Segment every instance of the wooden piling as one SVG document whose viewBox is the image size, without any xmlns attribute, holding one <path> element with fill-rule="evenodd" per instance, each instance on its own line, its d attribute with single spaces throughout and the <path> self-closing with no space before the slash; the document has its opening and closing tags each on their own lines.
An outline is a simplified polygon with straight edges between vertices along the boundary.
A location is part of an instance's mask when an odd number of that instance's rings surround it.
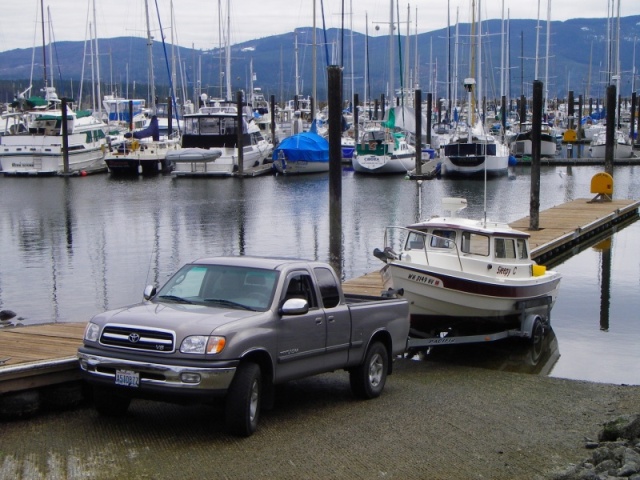
<svg viewBox="0 0 640 480">
<path fill-rule="evenodd" d="M 67 99 L 63 97 L 61 101 L 62 119 L 61 131 L 62 135 L 62 142 L 63 164 L 63 171 L 64 175 L 69 174 L 69 153 L 68 134 L 68 130 Z"/>
<path fill-rule="evenodd" d="M 342 124 L 342 67 L 335 65 L 327 66 L 328 76 L 329 149 L 329 202 L 330 224 L 330 242 L 329 262 L 335 270 L 339 277 L 342 278 L 342 206 L 341 202 L 342 186 L 342 159 L 341 146 Z"/>
<path fill-rule="evenodd" d="M 237 114 L 236 123 L 237 121 L 237 151 L 238 173 L 241 178 L 243 174 L 243 164 L 244 150 L 243 145 L 244 127 L 242 113 L 242 92 L 238 91 L 236 94 Z"/>
<path fill-rule="evenodd" d="M 605 172 L 611 175 L 613 174 L 614 147 L 616 122 L 615 118 L 616 112 L 616 85 L 608 85 L 606 91 L 606 131 L 605 164 L 604 162 Z"/>
<path fill-rule="evenodd" d="M 538 230 L 539 226 L 540 190 L 540 170 L 541 148 L 541 125 L 543 90 L 543 86 L 542 82 L 538 80 L 534 80 L 533 85 L 532 126 L 532 149 L 531 172 L 530 203 L 530 219 L 529 230 Z"/>
</svg>

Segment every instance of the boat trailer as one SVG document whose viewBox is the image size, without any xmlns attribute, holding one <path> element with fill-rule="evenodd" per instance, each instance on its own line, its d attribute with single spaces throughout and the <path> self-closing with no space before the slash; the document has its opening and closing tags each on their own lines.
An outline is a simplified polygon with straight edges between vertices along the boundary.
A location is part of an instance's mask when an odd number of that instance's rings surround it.
<svg viewBox="0 0 640 480">
<path fill-rule="evenodd" d="M 545 333 L 545 330 L 550 327 L 550 314 L 552 301 L 552 297 L 547 296 L 516 302 L 516 309 L 520 311 L 520 328 L 484 334 L 468 335 L 463 335 L 459 336 L 446 334 L 447 335 L 425 338 L 409 337 L 407 343 L 407 351 L 415 351 L 437 346 L 492 342 L 510 337 L 516 337 L 528 339 L 531 343 L 535 344 L 541 341 Z M 537 308 L 547 306 L 547 312 L 545 317 L 537 313 L 531 313 L 530 309 Z"/>
</svg>

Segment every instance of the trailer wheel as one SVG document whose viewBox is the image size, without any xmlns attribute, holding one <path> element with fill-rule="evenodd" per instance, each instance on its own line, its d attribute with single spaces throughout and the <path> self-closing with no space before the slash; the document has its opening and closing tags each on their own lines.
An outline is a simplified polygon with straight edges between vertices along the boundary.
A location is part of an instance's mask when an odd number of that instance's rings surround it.
<svg viewBox="0 0 640 480">
<path fill-rule="evenodd" d="M 539 359 L 542 353 L 545 330 L 542 320 L 537 316 L 533 323 L 530 339 L 531 347 L 532 359 L 536 364 Z"/>
<path fill-rule="evenodd" d="M 262 387 L 261 384 L 261 373 L 260 368 L 257 364 L 250 362 L 240 364 L 233 379 L 226 397 L 226 406 L 225 413 L 227 430 L 232 434 L 237 436 L 246 437 L 252 435 L 256 431 L 260 412 Z"/>
<path fill-rule="evenodd" d="M 375 342 L 370 345 L 365 356 L 363 363 L 350 371 L 350 386 L 355 396 L 361 399 L 370 399 L 378 397 L 382 392 L 384 388 L 387 376 L 389 359 L 387 350 L 381 342 Z"/>
<path fill-rule="evenodd" d="M 112 389 L 103 387 L 96 386 L 93 390 L 93 395 L 94 405 L 99 414 L 108 417 L 119 417 L 124 415 L 127 411 L 131 401 L 130 397 L 120 394 Z"/>
</svg>

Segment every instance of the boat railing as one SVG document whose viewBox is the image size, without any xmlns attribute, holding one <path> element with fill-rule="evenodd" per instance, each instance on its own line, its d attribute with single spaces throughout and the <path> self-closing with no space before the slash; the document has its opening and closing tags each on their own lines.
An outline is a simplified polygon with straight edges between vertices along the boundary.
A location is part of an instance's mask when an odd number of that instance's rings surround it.
<svg viewBox="0 0 640 480">
<path fill-rule="evenodd" d="M 396 239 L 401 245 L 407 241 L 410 233 L 423 237 L 423 241 L 414 249 L 416 250 L 420 249 L 424 252 L 427 265 L 430 265 L 429 256 L 429 251 L 426 246 L 430 243 L 430 239 L 434 238 L 441 242 L 442 242 L 443 248 L 451 249 L 451 245 L 455 251 L 455 255 L 461 272 L 464 271 L 460 255 L 460 250 L 456 241 L 448 237 L 437 235 L 432 233 L 401 226 L 390 226 L 385 229 L 384 243 L 385 248 L 390 247 L 393 251 L 392 247 L 393 239 L 391 238 L 390 231 L 399 230 L 406 233 L 406 236 Z M 405 250 L 403 246 L 401 250 Z"/>
</svg>

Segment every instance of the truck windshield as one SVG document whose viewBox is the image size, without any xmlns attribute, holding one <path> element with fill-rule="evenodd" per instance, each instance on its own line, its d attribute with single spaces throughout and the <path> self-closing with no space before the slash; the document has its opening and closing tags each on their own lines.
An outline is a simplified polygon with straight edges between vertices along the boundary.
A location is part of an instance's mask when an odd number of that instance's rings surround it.
<svg viewBox="0 0 640 480">
<path fill-rule="evenodd" d="M 180 269 L 158 292 L 155 299 L 159 301 L 200 304 L 219 307 L 260 311 L 266 311 L 271 305 L 278 276 L 278 272 L 271 270 L 221 265 L 207 265 L 189 264 Z"/>
</svg>

